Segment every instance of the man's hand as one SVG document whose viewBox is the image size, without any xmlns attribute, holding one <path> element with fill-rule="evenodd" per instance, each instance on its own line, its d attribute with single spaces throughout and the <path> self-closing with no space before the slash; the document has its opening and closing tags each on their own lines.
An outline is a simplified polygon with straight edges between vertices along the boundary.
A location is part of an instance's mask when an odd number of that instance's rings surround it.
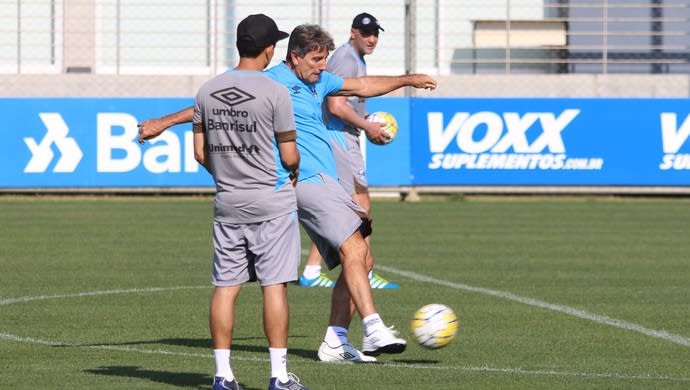
<svg viewBox="0 0 690 390">
<path fill-rule="evenodd" d="M 425 74 L 411 74 L 407 75 L 408 79 L 408 85 L 420 89 L 434 90 L 436 88 L 437 84 L 435 80 L 429 76 Z"/>
<path fill-rule="evenodd" d="M 299 168 L 297 168 L 291 172 L 290 173 L 289 178 L 294 188 L 297 184 L 299 179 Z"/>
<path fill-rule="evenodd" d="M 148 140 L 157 137 L 165 131 L 168 127 L 167 123 L 163 120 L 159 118 L 147 120 L 138 124 L 139 130 L 138 129 L 139 134 L 138 141 L 140 144 L 144 144 L 144 140 Z"/>
<path fill-rule="evenodd" d="M 194 107 L 192 106 L 171 114 L 169 114 L 159 118 L 147 120 L 138 124 L 139 130 L 139 134 L 138 143 L 143 144 L 145 140 L 148 140 L 157 137 L 167 129 L 176 125 L 192 122 L 193 121 Z"/>
<path fill-rule="evenodd" d="M 378 145 L 384 145 L 390 141 L 390 137 L 387 132 L 383 131 L 383 129 L 386 125 L 386 123 L 380 122 L 369 122 L 369 125 L 365 128 L 363 128 L 368 139 L 371 142 Z"/>
</svg>

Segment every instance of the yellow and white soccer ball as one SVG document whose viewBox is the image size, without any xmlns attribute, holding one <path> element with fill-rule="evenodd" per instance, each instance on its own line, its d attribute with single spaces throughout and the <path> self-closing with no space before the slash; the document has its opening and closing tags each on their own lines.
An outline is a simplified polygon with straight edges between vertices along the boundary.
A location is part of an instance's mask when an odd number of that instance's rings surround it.
<svg viewBox="0 0 690 390">
<path fill-rule="evenodd" d="M 395 118 L 392 114 L 388 112 L 379 111 L 370 114 L 367 118 L 370 122 L 374 122 L 385 123 L 385 126 L 381 129 L 388 134 L 389 137 L 387 143 L 389 143 L 393 141 L 397 135 L 398 131 L 398 124 Z"/>
<path fill-rule="evenodd" d="M 430 304 L 424 306 L 417 310 L 410 324 L 410 330 L 415 341 L 424 348 L 435 349 L 441 348 L 449 344 L 454 338 L 459 324 L 455 313 L 448 307 L 442 304 Z"/>
</svg>

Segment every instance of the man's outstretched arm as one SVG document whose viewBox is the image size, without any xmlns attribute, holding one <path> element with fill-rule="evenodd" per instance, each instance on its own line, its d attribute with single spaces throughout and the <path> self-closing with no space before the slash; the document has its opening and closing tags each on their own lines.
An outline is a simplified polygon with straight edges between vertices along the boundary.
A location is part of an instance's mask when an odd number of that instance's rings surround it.
<svg viewBox="0 0 690 390">
<path fill-rule="evenodd" d="M 138 143 L 143 144 L 144 140 L 148 140 L 156 137 L 163 133 L 166 129 L 179 124 L 188 123 L 192 121 L 194 109 L 192 105 L 190 107 L 174 113 L 158 118 L 146 120 L 138 124 L 139 128 L 139 134 Z"/>
<path fill-rule="evenodd" d="M 342 89 L 336 95 L 368 97 L 380 96 L 402 87 L 410 86 L 419 89 L 425 89 L 432 90 L 436 88 L 436 81 L 428 75 L 422 74 L 409 74 L 400 76 L 367 76 L 356 78 L 345 78 Z"/>
</svg>

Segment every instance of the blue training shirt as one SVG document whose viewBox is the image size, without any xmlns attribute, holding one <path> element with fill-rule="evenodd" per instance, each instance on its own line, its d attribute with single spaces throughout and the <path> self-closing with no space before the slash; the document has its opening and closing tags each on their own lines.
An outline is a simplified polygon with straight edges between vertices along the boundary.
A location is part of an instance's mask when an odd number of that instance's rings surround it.
<svg viewBox="0 0 690 390">
<path fill-rule="evenodd" d="M 322 106 L 326 96 L 336 93 L 342 89 L 344 80 L 340 77 L 327 72 L 322 72 L 318 81 L 313 84 L 309 84 L 299 79 L 284 62 L 267 70 L 266 74 L 274 80 L 286 86 L 291 96 L 297 134 L 297 146 L 300 153 L 300 181 L 308 179 L 320 173 L 325 174 L 337 180 L 338 179 L 333 151 L 330 142 L 330 136 L 323 120 Z"/>
</svg>

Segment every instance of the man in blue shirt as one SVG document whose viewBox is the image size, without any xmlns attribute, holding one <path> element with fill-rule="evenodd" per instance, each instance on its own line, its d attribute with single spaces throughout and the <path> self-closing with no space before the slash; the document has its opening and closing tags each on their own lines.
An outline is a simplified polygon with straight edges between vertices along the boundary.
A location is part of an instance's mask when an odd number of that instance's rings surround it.
<svg viewBox="0 0 690 390">
<path fill-rule="evenodd" d="M 402 353 L 407 343 L 397 336 L 396 332 L 385 326 L 375 307 L 368 276 L 372 267 L 365 238 L 371 231 L 370 220 L 365 210 L 357 204 L 339 183 L 330 135 L 323 121 L 323 105 L 327 96 L 352 96 L 369 97 L 381 95 L 405 86 L 433 89 L 437 84 L 430 76 L 417 74 L 398 76 L 368 76 L 356 78 L 342 78 L 326 71 L 326 59 L 334 46 L 332 37 L 318 25 L 307 24 L 296 27 L 291 33 L 285 62 L 267 70 L 268 76 L 286 86 L 291 95 L 298 134 L 297 143 L 301 156 L 300 179 L 296 188 L 300 222 L 318 248 L 330 270 L 342 264 L 342 270 L 334 288 L 329 325 L 318 354 L 320 361 L 374 361 L 371 357 L 384 353 Z M 352 304 L 361 317 L 364 330 L 362 354 L 350 344 L 347 335 L 352 316 Z M 381 131 L 372 142 L 385 143 L 388 139 Z"/>
<path fill-rule="evenodd" d="M 376 138 L 382 130 L 380 122 L 367 121 L 366 98 L 355 96 L 329 96 L 327 100 L 325 121 L 330 133 L 340 183 L 359 205 L 369 214 L 371 208 L 364 159 L 360 146 L 360 134 L 363 130 L 369 138 Z M 328 60 L 326 71 L 344 78 L 362 77 L 367 75 L 365 56 L 373 53 L 379 41 L 379 32 L 383 30 L 375 17 L 368 13 L 359 13 L 352 21 L 349 40 L 333 52 Z M 322 259 L 316 247 L 312 244 L 303 272 L 299 280 L 300 286 L 333 288 L 334 283 L 321 269 Z M 372 270 L 369 274 L 370 286 L 375 289 L 385 289 L 400 288 L 398 284 L 388 281 Z M 365 239 L 370 247 L 369 256 L 371 256 L 370 236 Z M 373 258 L 368 261 L 374 264 Z"/>
</svg>

